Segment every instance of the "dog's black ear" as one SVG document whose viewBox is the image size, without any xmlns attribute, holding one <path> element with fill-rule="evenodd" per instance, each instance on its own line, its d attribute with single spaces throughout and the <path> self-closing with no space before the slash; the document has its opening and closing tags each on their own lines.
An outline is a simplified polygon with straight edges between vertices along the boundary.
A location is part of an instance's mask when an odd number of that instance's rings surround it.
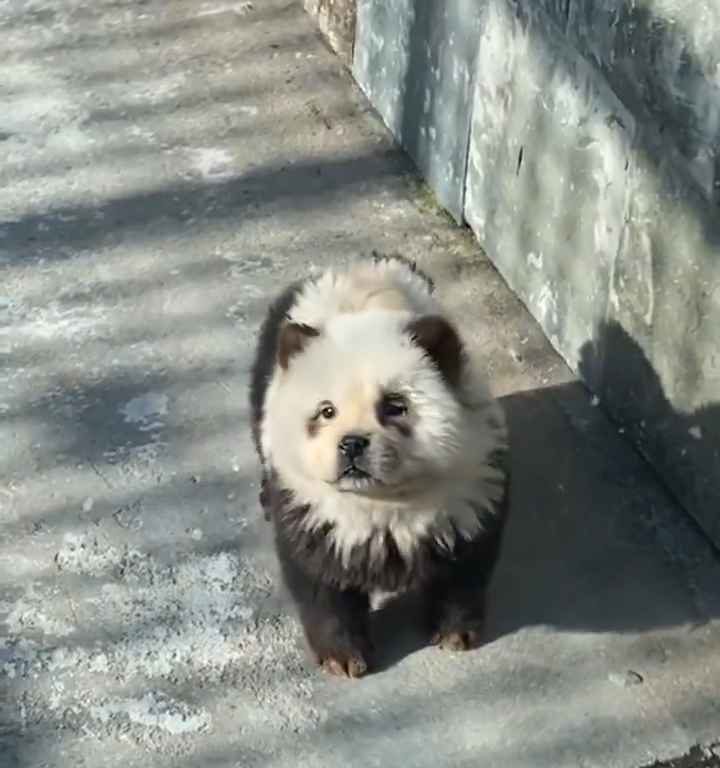
<svg viewBox="0 0 720 768">
<path fill-rule="evenodd" d="M 453 325 L 444 318 L 437 315 L 429 315 L 415 319 L 408 325 L 407 330 L 414 342 L 423 349 L 436 365 L 447 383 L 454 388 L 458 386 L 460 382 L 464 358 L 464 349 L 459 336 Z"/>
<path fill-rule="evenodd" d="M 313 327 L 298 323 L 286 322 L 281 329 L 279 335 L 277 351 L 277 359 L 280 366 L 285 370 L 288 366 L 291 358 L 302 351 L 309 341 L 319 335 L 319 331 Z"/>
</svg>

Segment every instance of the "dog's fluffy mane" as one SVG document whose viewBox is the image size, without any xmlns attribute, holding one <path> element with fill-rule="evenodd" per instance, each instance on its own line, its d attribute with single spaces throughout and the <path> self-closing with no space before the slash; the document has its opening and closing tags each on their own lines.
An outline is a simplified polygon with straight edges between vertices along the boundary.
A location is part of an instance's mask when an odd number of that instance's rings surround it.
<svg viewBox="0 0 720 768">
<path fill-rule="evenodd" d="M 277 423 L 275 410 L 284 372 L 276 362 L 258 367 L 262 396 L 257 394 L 255 436 L 266 474 L 289 501 L 279 506 L 287 512 L 285 523 L 294 526 L 299 534 L 321 533 L 330 539 L 340 562 L 349 563 L 360 548 L 372 559 L 381 560 L 390 539 L 402 559 L 412 559 L 418 547 L 430 545 L 451 550 L 459 540 L 471 540 L 493 522 L 493 517 L 503 497 L 505 477 L 501 459 L 508 444 L 503 412 L 490 394 L 483 377 L 464 355 L 459 378 L 451 387 L 438 373 L 428 386 L 442 388 L 442 400 L 460 412 L 452 422 L 453 433 L 447 437 L 450 465 L 430 486 L 421 484 L 401 497 L 387 498 L 340 492 L 330 485 L 302 476 L 284 463 L 281 446 L 282 424 Z M 417 318 L 444 314 L 434 295 L 432 282 L 411 263 L 395 258 L 378 258 L 354 264 L 344 270 L 329 270 L 317 278 L 291 287 L 274 311 L 283 314 L 289 322 L 314 329 L 319 336 L 330 334 L 336 344 L 352 345 L 354 353 L 362 356 L 364 344 L 371 358 L 367 365 L 384 366 L 381 338 L 398 334 L 398 328 Z M 415 350 L 425 369 L 432 366 L 420 350 Z M 424 381 L 436 374 L 423 369 Z M 356 332 L 361 327 L 365 336 L 365 341 Z"/>
</svg>

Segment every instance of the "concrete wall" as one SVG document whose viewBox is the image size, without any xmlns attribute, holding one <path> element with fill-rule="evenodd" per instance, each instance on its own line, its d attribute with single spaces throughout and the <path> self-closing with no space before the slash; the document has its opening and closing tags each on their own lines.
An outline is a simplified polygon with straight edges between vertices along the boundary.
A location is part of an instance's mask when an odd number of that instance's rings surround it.
<svg viewBox="0 0 720 768">
<path fill-rule="evenodd" d="M 700 2 L 683 4 L 686 12 L 670 18 L 666 13 L 679 3 L 645 2 L 641 9 L 617 0 L 554 2 L 490 0 L 487 4 L 479 41 L 465 216 L 504 277 L 530 308 L 557 349 L 583 377 L 657 467 L 670 486 L 711 535 L 720 543 L 720 79 L 720 5 Z"/>
<path fill-rule="evenodd" d="M 467 153 L 472 106 L 473 79 L 482 5 L 474 0 L 358 0 L 355 52 L 353 70 L 355 77 L 398 141 L 412 158 L 435 192 L 439 202 L 460 222 L 463 217 Z"/>
<path fill-rule="evenodd" d="M 407 148 L 447 209 L 469 224 L 501 273 L 538 320 L 553 344 L 594 391 L 709 534 L 720 544 L 720 4 L 713 0 L 447 0 L 358 0 L 353 64 L 355 76 L 400 142 Z"/>
</svg>

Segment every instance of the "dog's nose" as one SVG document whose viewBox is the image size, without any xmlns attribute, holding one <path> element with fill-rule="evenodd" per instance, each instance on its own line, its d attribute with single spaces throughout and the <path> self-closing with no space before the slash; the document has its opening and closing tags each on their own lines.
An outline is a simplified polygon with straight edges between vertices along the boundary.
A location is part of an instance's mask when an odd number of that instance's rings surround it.
<svg viewBox="0 0 720 768">
<path fill-rule="evenodd" d="M 351 434 L 343 437 L 339 444 L 339 450 L 342 455 L 351 460 L 353 460 L 361 456 L 369 444 L 369 440 L 365 436 Z"/>
</svg>

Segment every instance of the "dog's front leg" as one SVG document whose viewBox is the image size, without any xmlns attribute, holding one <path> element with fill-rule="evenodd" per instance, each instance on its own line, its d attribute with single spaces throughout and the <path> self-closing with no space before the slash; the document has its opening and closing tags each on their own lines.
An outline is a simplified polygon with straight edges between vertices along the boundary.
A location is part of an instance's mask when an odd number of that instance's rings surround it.
<svg viewBox="0 0 720 768">
<path fill-rule="evenodd" d="M 298 608 L 306 638 L 316 662 L 329 673 L 340 676 L 354 678 L 362 677 L 368 671 L 371 646 L 369 638 L 369 599 L 366 593 L 353 589 L 341 589 L 323 582 L 320 577 L 311 576 L 281 550 L 284 579 Z"/>
</svg>

